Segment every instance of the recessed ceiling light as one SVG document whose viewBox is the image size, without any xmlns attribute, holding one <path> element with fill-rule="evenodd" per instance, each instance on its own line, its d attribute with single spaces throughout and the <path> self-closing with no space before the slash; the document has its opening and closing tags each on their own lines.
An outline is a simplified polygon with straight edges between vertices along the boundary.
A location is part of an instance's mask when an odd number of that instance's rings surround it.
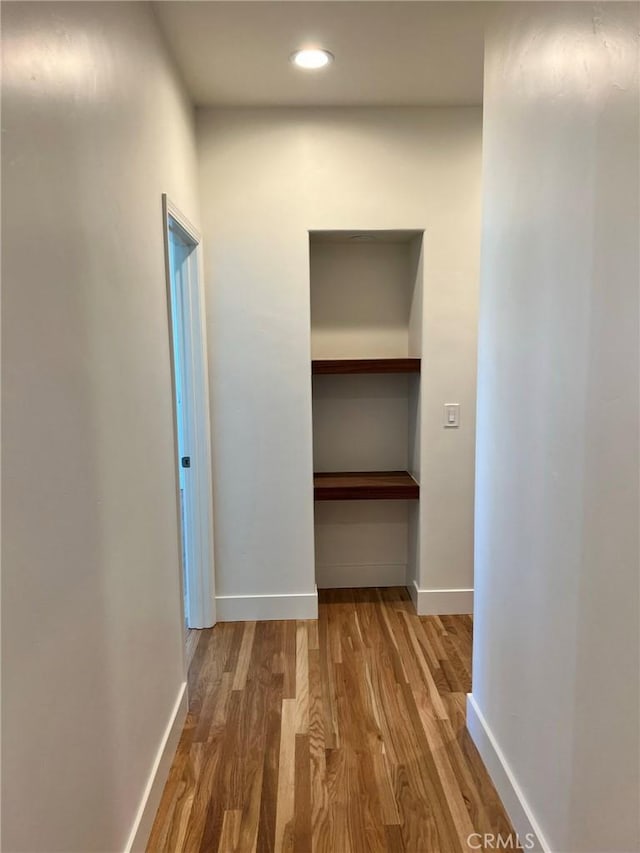
<svg viewBox="0 0 640 853">
<path fill-rule="evenodd" d="M 301 49 L 294 52 L 290 57 L 290 61 L 298 67 L 308 70 L 316 70 L 324 67 L 331 63 L 334 58 L 333 54 L 325 49 Z"/>
</svg>

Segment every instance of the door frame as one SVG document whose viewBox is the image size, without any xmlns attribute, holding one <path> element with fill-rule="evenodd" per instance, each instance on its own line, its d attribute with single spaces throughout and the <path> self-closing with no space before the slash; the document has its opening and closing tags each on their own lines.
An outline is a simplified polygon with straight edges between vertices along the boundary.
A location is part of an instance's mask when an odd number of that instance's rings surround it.
<svg viewBox="0 0 640 853">
<path fill-rule="evenodd" d="M 179 543 L 180 607 L 184 624 L 188 623 L 189 628 L 211 628 L 216 621 L 213 522 L 213 507 L 210 414 L 205 299 L 202 242 L 201 234 L 165 193 L 162 197 L 162 205 L 165 269 L 172 391 L 172 405 L 174 448 L 174 464 Z M 183 539 L 180 485 L 177 395 L 174 350 L 174 324 L 172 271 L 170 257 L 170 219 L 175 221 L 194 247 L 190 254 L 197 266 L 197 319 L 189 329 L 194 351 L 200 360 L 202 373 L 198 380 L 202 390 L 196 402 L 193 426 L 192 472 L 194 476 L 194 500 L 198 517 L 198 535 L 191 537 L 190 553 L 193 558 L 183 565 Z M 184 588 L 185 577 L 187 581 L 186 596 Z"/>
</svg>

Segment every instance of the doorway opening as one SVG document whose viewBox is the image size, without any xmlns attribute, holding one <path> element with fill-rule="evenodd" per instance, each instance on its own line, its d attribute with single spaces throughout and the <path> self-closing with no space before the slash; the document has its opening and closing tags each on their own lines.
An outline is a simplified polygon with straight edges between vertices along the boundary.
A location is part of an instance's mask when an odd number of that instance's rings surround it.
<svg viewBox="0 0 640 853">
<path fill-rule="evenodd" d="M 215 608 L 211 455 L 206 332 L 200 234 L 163 194 L 163 215 L 172 361 L 177 499 L 181 545 L 180 559 L 184 622 L 187 629 L 206 628 L 215 624 Z"/>
</svg>

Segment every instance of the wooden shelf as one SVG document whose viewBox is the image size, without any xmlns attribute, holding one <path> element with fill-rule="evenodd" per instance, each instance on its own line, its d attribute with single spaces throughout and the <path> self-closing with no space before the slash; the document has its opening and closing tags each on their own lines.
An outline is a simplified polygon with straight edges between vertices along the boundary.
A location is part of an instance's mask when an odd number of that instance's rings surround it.
<svg viewBox="0 0 640 853">
<path fill-rule="evenodd" d="M 321 374 L 370 374 L 393 373 L 420 373 L 421 367 L 421 358 L 376 358 L 372 359 L 312 359 L 312 373 L 316 375 Z"/>
<path fill-rule="evenodd" d="M 381 471 L 377 472 L 348 472 L 314 473 L 314 497 L 315 501 L 330 500 L 391 500 L 395 499 L 414 500 L 419 498 L 419 485 L 407 471 Z"/>
</svg>

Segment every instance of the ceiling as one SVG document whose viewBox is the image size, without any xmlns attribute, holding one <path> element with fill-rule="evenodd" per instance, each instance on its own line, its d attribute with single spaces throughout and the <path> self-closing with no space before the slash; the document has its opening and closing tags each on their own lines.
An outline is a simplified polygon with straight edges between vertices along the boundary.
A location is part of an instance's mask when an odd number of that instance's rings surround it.
<svg viewBox="0 0 640 853">
<path fill-rule="evenodd" d="M 156 2 L 156 13 L 195 105 L 242 106 L 415 106 L 474 105 L 482 103 L 484 25 L 492 4 L 481 2 L 405 2 L 401 0 L 322 2 L 260 0 L 256 2 L 192 0 Z M 316 72 L 302 71 L 287 61 L 293 50 L 307 46 L 325 47 L 336 56 L 331 66 Z"/>
</svg>

